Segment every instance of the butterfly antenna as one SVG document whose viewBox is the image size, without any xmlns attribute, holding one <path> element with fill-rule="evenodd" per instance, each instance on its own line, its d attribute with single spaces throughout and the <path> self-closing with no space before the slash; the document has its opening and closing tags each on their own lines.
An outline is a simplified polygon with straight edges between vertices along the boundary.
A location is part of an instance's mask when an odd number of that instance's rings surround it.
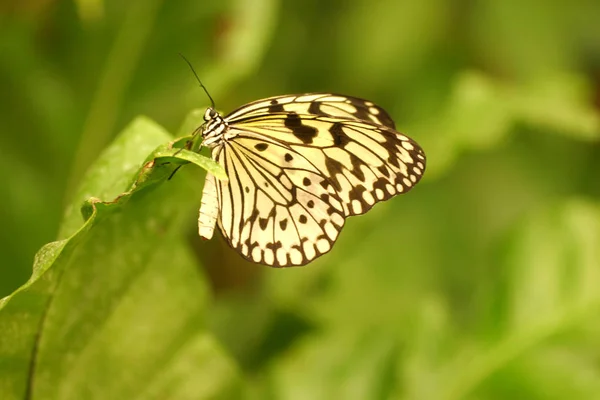
<svg viewBox="0 0 600 400">
<path fill-rule="evenodd" d="M 203 89 L 209 98 L 211 102 L 211 106 L 214 110 L 215 108 L 215 104 L 213 99 L 206 88 L 201 81 L 192 65 L 188 59 L 180 53 L 179 54 L 188 65 L 192 71 L 200 85 Z"/>
</svg>

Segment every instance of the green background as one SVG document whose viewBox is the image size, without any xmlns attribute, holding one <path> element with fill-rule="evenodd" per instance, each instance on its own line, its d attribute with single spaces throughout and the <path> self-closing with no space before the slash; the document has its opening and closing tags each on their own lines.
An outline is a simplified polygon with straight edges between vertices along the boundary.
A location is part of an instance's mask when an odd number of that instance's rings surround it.
<svg viewBox="0 0 600 400">
<path fill-rule="evenodd" d="M 320 1 L 250 0 L 208 1 L 29 0 L 0 3 L 0 171 L 0 298 L 14 294 L 0 302 L 0 399 L 160 398 L 331 399 L 600 399 L 600 3 L 596 0 L 399 1 L 389 0 Z M 228 112 L 249 101 L 278 94 L 327 91 L 370 99 L 389 111 L 399 129 L 419 142 L 428 156 L 428 168 L 421 183 L 408 194 L 379 205 L 362 217 L 350 218 L 332 251 L 306 267 L 277 270 L 245 262 L 218 235 L 208 243 L 200 241 L 196 227 L 204 170 L 187 165 L 170 180 L 157 173 L 148 188 L 124 195 L 118 203 L 85 203 L 83 220 L 79 209 L 90 196 L 109 201 L 129 189 L 145 159 L 160 145 L 191 133 L 209 102 L 178 53 L 189 57 L 221 111 Z"/>
</svg>

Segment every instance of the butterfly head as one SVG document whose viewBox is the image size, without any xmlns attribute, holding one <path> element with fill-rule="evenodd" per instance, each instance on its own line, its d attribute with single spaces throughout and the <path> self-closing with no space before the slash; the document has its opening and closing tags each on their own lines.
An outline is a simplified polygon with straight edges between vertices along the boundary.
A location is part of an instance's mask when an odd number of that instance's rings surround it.
<svg viewBox="0 0 600 400">
<path fill-rule="evenodd" d="M 216 118 L 220 115 L 219 114 L 213 107 L 208 107 L 205 112 L 203 117 L 205 122 L 207 122 L 207 123 Z"/>
<path fill-rule="evenodd" d="M 202 131 L 203 141 L 203 145 L 211 148 L 220 144 L 225 139 L 224 136 L 227 130 L 228 126 L 221 115 L 212 107 L 206 109 L 204 116 L 204 127 Z"/>
</svg>

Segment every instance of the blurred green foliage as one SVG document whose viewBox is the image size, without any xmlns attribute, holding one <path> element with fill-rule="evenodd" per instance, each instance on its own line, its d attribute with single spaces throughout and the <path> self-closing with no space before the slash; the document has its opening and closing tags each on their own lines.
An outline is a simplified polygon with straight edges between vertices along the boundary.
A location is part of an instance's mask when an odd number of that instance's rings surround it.
<svg viewBox="0 0 600 400">
<path fill-rule="evenodd" d="M 591 399 L 600 397 L 600 151 L 600 2 L 593 0 L 562 2 L 535 0 L 316 1 L 238 0 L 208 2 L 176 1 L 31 0 L 0 4 L 0 130 L 0 165 L 5 178 L 0 195 L 0 297 L 14 295 L 0 301 L 0 398 L 113 398 L 384 399 Z M 109 201 L 128 188 L 145 159 L 157 146 L 190 133 L 208 100 L 177 53 L 189 57 L 223 112 L 252 100 L 284 93 L 329 91 L 369 98 L 389 110 L 401 130 L 421 143 L 429 159 L 424 181 L 407 195 L 379 205 L 364 216 L 350 219 L 333 251 L 306 267 L 278 270 L 245 262 L 219 238 L 201 244 L 195 228 L 203 176 L 200 168 L 186 167 L 171 180 L 135 193 L 122 205 L 87 207 L 87 223 L 81 218 L 80 207 L 90 196 Z"/>
</svg>

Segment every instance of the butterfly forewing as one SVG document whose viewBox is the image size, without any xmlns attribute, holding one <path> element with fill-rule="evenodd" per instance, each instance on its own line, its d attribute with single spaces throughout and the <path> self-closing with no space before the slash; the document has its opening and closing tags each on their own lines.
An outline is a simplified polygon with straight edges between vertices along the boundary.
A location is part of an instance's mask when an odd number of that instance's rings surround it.
<svg viewBox="0 0 600 400">
<path fill-rule="evenodd" d="M 425 169 L 425 156 L 418 144 L 411 139 L 395 131 L 393 121 L 384 110 L 368 101 L 346 96 L 317 93 L 301 95 L 279 96 L 250 103 L 225 117 L 227 128 L 226 139 L 212 151 L 213 158 L 225 168 L 230 181 L 216 181 L 216 189 L 219 206 L 219 226 L 228 243 L 247 259 L 259 263 L 276 266 L 303 265 L 331 249 L 345 222 L 345 217 L 364 213 L 378 202 L 409 190 L 419 181 Z"/>
<path fill-rule="evenodd" d="M 395 129 L 395 125 L 392 119 L 384 109 L 369 101 L 353 97 L 324 93 L 307 93 L 309 94 L 277 96 L 249 103 L 226 116 L 226 121 L 233 123 L 242 122 L 251 117 L 263 117 L 267 115 L 281 113 L 285 114 L 294 113 L 303 115 L 328 116 L 343 119 L 356 119 L 361 120 Z"/>
<path fill-rule="evenodd" d="M 360 121 L 348 120 L 344 121 L 337 118 L 306 115 L 298 115 L 299 124 L 294 125 L 286 120 L 296 120 L 296 114 L 275 114 L 265 118 L 253 117 L 231 129 L 240 130 L 234 141 L 250 138 L 280 146 L 284 145 L 289 149 L 289 153 L 302 155 L 302 159 L 307 160 L 322 175 L 326 177 L 341 199 L 346 216 L 362 214 L 368 210 L 378 201 L 385 200 L 398 193 L 406 192 L 417 183 L 423 173 L 425 160 L 423 152 L 414 141 L 388 128 Z"/>
</svg>

